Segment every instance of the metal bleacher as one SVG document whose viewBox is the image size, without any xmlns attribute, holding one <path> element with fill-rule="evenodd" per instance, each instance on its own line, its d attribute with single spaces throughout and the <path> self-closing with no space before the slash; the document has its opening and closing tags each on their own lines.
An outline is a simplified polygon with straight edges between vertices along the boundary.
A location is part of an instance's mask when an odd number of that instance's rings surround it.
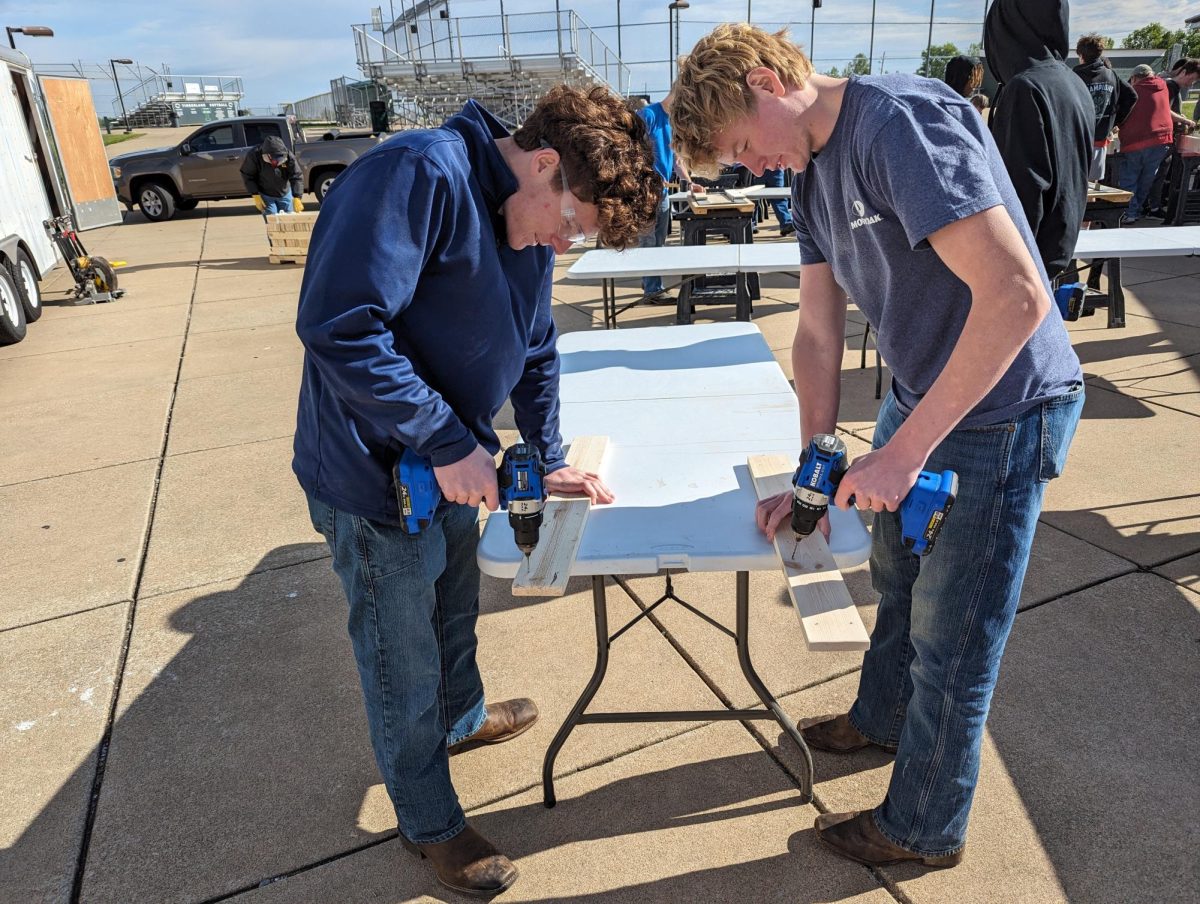
<svg viewBox="0 0 1200 904">
<path fill-rule="evenodd" d="M 560 82 L 578 86 L 605 85 L 622 94 L 628 87 L 629 70 L 582 19 L 572 10 L 497 16 L 450 18 L 444 0 L 422 0 L 390 24 L 378 20 L 372 24 L 353 26 L 358 65 L 365 76 L 386 87 L 390 94 L 393 120 L 400 127 L 426 127 L 439 124 L 470 98 L 478 100 L 510 128 L 521 124 L 540 96 Z"/>
</svg>

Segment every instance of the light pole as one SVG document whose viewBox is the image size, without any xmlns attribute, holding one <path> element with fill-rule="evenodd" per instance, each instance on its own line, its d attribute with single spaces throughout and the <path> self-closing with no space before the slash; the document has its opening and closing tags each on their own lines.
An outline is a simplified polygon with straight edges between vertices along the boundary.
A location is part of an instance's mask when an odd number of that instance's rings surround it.
<svg viewBox="0 0 1200 904">
<path fill-rule="evenodd" d="M 110 59 L 110 64 L 122 112 L 122 119 L 125 127 L 124 130 L 127 134 L 132 131 L 128 118 L 124 103 L 123 98 L 115 68 L 115 64 L 131 65 L 133 60 L 127 59 Z"/>
<path fill-rule="evenodd" d="M 816 10 L 822 6 L 822 0 L 812 0 L 812 11 L 810 19 L 810 40 L 808 48 L 808 55 L 811 63 L 814 61 L 815 25 L 815 16 Z"/>
<path fill-rule="evenodd" d="M 936 0 L 931 0 L 931 8 L 927 44 L 925 68 L 926 70 L 924 74 L 927 77 L 932 77 L 932 64 L 931 59 L 932 35 Z"/>
<path fill-rule="evenodd" d="M 876 0 L 872 0 L 872 12 L 869 51 L 868 57 L 869 67 L 868 75 L 873 74 L 873 50 L 875 33 L 876 11 Z"/>
<path fill-rule="evenodd" d="M 18 33 L 33 37 L 37 36 L 46 37 L 51 37 L 55 34 L 51 28 L 44 26 L 20 26 L 20 27 L 8 26 L 6 30 L 11 49 L 16 49 L 13 34 Z"/>
<path fill-rule="evenodd" d="M 688 0 L 672 0 L 668 7 L 669 15 L 669 81 L 673 86 L 675 70 L 675 65 L 679 50 L 679 35 L 680 11 L 690 7 Z"/>
</svg>

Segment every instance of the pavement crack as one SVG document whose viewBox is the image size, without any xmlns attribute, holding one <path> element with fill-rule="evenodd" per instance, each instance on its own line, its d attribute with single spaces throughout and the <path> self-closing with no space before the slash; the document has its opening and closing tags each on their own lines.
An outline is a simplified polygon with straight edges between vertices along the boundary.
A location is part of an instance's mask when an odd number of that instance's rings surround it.
<svg viewBox="0 0 1200 904">
<path fill-rule="evenodd" d="M 130 648 L 138 603 L 152 536 L 162 476 L 166 461 L 171 427 L 189 336 L 204 249 L 210 220 L 206 210 L 205 222 L 200 244 L 201 251 L 193 272 L 193 284 L 189 298 L 187 315 L 158 456 L 146 525 L 142 540 L 132 594 L 129 603 L 104 730 L 96 751 L 95 767 L 81 840 L 76 862 L 69 901 L 74 904 L 80 901 L 91 840 L 98 812 L 98 806 L 117 717 L 117 710 Z"/>
</svg>

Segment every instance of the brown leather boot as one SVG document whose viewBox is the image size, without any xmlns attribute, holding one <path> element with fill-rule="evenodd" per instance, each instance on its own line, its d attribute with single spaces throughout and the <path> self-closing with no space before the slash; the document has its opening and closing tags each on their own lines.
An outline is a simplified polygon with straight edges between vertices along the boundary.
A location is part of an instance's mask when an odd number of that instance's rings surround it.
<svg viewBox="0 0 1200 904">
<path fill-rule="evenodd" d="M 896 753 L 896 747 L 877 744 L 864 736 L 852 725 L 847 714 L 840 714 L 804 719 L 800 721 L 801 733 L 806 743 L 812 748 L 835 753 L 850 753 L 870 747 L 875 747 L 891 754 Z"/>
<path fill-rule="evenodd" d="M 464 830 L 448 841 L 432 844 L 415 844 L 401 834 L 400 839 L 405 848 L 420 858 L 428 858 L 433 866 L 439 882 L 452 890 L 475 897 L 490 898 L 508 889 L 517 880 L 518 872 L 514 864 L 468 824 Z"/>
<path fill-rule="evenodd" d="M 882 866 L 908 862 L 915 862 L 930 868 L 946 868 L 958 865 L 963 859 L 964 849 L 945 855 L 927 856 L 902 848 L 891 841 L 879 831 L 870 811 L 857 811 L 848 813 L 819 815 L 814 823 L 818 838 L 842 856 L 867 865 Z"/>
<path fill-rule="evenodd" d="M 449 746 L 448 753 L 453 756 L 484 745 L 501 743 L 513 739 L 526 731 L 537 721 L 539 713 L 533 701 L 527 698 L 518 698 L 486 706 L 487 717 L 481 728 L 473 735 L 456 744 Z"/>
</svg>

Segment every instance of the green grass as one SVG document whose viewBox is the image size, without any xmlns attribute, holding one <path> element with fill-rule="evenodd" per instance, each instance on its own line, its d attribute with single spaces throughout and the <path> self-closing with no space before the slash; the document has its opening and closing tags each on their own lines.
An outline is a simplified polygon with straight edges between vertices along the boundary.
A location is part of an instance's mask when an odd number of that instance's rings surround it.
<svg viewBox="0 0 1200 904">
<path fill-rule="evenodd" d="M 1190 119 L 1195 120 L 1197 100 L 1193 100 L 1189 101 L 1183 102 L 1181 109 L 1182 109 L 1182 114 Z"/>
<path fill-rule="evenodd" d="M 145 133 L 132 132 L 127 133 L 123 132 L 114 132 L 110 134 L 102 134 L 103 142 L 105 146 L 107 146 L 136 138 L 142 137 Z"/>
</svg>

